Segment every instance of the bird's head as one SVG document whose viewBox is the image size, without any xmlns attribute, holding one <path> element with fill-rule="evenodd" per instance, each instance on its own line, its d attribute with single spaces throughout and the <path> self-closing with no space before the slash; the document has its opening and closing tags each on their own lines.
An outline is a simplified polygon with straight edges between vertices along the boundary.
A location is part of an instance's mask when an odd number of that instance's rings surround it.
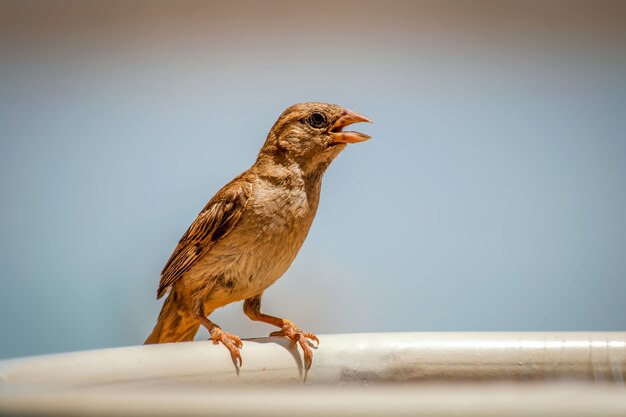
<svg viewBox="0 0 626 417">
<path fill-rule="evenodd" d="M 300 165 L 304 172 L 324 171 L 336 156 L 350 143 L 356 143 L 371 139 L 368 135 L 362 133 L 342 130 L 348 125 L 359 122 L 371 122 L 368 118 L 334 104 L 308 102 L 296 104 L 286 109 L 277 120 L 270 131 L 264 145 L 259 154 L 260 158 L 270 156 Z"/>
</svg>

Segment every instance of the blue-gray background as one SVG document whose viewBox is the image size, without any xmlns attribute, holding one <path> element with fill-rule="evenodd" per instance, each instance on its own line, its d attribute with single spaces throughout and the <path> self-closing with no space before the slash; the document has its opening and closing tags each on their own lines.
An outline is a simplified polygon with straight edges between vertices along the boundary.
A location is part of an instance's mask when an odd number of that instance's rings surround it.
<svg viewBox="0 0 626 417">
<path fill-rule="evenodd" d="M 300 3 L 118 2 L 1 2 L 0 16 L 0 357 L 6 357 L 143 343 L 162 304 L 154 297 L 161 269 L 177 241 L 204 203 L 227 181 L 250 166 L 270 127 L 283 108 L 300 101 L 332 101 L 373 118 L 376 124 L 360 127 L 375 139 L 348 148 L 327 171 L 320 209 L 308 240 L 286 276 L 265 293 L 265 311 L 285 316 L 312 332 L 495 330 L 626 330 L 626 163 L 626 8 L 623 2 L 321 2 Z M 226 329 L 246 337 L 266 335 L 271 327 L 248 321 L 237 303 L 211 316 Z"/>
</svg>

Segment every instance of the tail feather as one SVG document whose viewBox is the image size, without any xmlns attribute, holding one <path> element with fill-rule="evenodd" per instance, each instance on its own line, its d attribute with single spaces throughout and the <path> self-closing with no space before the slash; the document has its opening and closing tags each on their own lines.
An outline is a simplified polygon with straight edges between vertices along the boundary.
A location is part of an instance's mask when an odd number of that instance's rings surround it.
<svg viewBox="0 0 626 417">
<path fill-rule="evenodd" d="M 177 300 L 176 292 L 172 292 L 168 296 L 164 303 L 155 326 L 152 332 L 145 342 L 145 344 L 168 343 L 175 342 L 192 341 L 199 328 L 199 322 L 189 313 L 187 309 L 181 308 L 180 304 Z"/>
</svg>

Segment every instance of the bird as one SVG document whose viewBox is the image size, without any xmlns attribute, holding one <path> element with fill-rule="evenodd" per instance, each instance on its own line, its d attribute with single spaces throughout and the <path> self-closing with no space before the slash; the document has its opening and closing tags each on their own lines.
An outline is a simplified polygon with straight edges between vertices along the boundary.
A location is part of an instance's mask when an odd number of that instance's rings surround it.
<svg viewBox="0 0 626 417">
<path fill-rule="evenodd" d="M 235 367 L 243 366 L 240 349 L 244 347 L 240 338 L 223 330 L 207 318 L 213 311 L 230 303 L 243 301 L 244 314 L 252 320 L 266 323 L 280 328 L 269 335 L 286 337 L 292 346 L 299 344 L 303 352 L 305 369 L 310 369 L 312 362 L 312 352 L 309 344 L 320 344 L 316 334 L 303 331 L 290 320 L 261 313 L 261 299 L 265 290 L 283 276 L 294 260 L 306 238 L 318 209 L 323 175 L 333 160 L 350 144 L 366 141 L 372 137 L 362 133 L 343 130 L 349 124 L 372 121 L 366 117 L 335 104 L 304 102 L 289 106 L 278 118 L 270 130 L 254 164 L 219 190 L 201 210 L 186 232 L 182 236 L 162 271 L 157 292 L 157 300 L 167 294 L 155 326 L 145 344 L 192 341 L 201 325 L 207 329 L 214 344 L 222 343 L 228 350 Z"/>
</svg>

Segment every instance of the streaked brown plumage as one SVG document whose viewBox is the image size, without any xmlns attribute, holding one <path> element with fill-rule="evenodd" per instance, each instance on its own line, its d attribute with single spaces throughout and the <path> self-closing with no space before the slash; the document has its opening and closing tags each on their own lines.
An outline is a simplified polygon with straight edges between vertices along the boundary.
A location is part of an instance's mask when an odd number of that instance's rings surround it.
<svg viewBox="0 0 626 417">
<path fill-rule="evenodd" d="M 234 362 L 242 363 L 239 350 L 243 345 L 238 337 L 225 332 L 207 318 L 215 309 L 236 301 L 244 300 L 244 312 L 250 319 L 274 325 L 282 329 L 270 334 L 287 337 L 294 343 L 299 343 L 303 350 L 307 370 L 312 362 L 312 353 L 307 339 L 318 341 L 315 335 L 302 331 L 288 320 L 260 313 L 260 303 L 263 291 L 284 274 L 296 256 L 306 237 L 317 210 L 323 174 L 334 158 L 349 144 L 366 140 L 370 137 L 359 132 L 344 132 L 343 127 L 356 122 L 370 122 L 367 118 L 336 105 L 320 103 L 300 103 L 286 109 L 273 126 L 253 166 L 226 185 L 210 200 L 180 240 L 162 272 L 156 297 L 160 298 L 170 289 L 155 327 L 145 344 L 186 341 L 191 341 L 201 324 L 208 329 L 214 343 L 222 342 L 229 350 Z"/>
</svg>

